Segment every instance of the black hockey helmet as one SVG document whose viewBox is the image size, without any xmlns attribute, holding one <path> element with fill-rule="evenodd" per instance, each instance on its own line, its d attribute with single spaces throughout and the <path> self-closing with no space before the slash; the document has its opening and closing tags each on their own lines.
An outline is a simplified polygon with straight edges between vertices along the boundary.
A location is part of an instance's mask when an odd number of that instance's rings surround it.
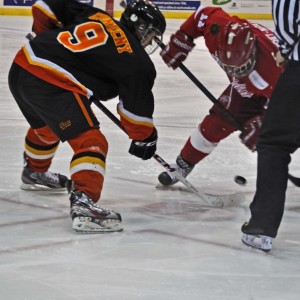
<svg viewBox="0 0 300 300">
<path fill-rule="evenodd" d="M 152 42 L 153 38 L 157 39 L 161 41 L 166 28 L 166 23 L 165 18 L 157 6 L 153 3 L 147 0 L 133 0 L 127 4 L 123 13 L 122 14 L 120 21 L 122 23 L 137 37 L 148 54 L 152 54 L 156 50 L 158 46 L 156 41 L 153 45 Z"/>
</svg>

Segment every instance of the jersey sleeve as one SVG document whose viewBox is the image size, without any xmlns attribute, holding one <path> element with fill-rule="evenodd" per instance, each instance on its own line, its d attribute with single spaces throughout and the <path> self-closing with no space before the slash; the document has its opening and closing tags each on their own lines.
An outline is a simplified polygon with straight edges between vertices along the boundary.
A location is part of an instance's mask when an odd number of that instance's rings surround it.
<svg viewBox="0 0 300 300">
<path fill-rule="evenodd" d="M 32 29 L 35 34 L 38 35 L 43 32 L 46 31 L 57 28 L 62 26 L 61 22 L 59 21 L 49 6 L 43 1 L 39 0 L 32 7 L 33 24 Z"/>
<path fill-rule="evenodd" d="M 123 127 L 127 133 L 130 139 L 139 140 L 143 140 L 147 138 L 152 134 L 154 126 L 153 122 L 154 104 L 154 98 L 152 90 L 156 76 L 156 71 L 154 65 L 146 53 L 144 59 L 141 56 L 140 59 L 128 58 L 128 67 L 131 66 L 132 71 L 130 72 L 126 71 L 127 77 L 122 76 L 119 81 L 119 95 L 120 101 L 117 107 L 117 111 L 120 116 L 120 120 Z"/>
</svg>

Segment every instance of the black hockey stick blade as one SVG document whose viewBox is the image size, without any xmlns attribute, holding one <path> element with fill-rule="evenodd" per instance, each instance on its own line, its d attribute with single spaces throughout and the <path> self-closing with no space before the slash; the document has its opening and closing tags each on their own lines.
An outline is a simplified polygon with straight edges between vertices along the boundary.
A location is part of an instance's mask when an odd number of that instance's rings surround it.
<svg viewBox="0 0 300 300">
<path fill-rule="evenodd" d="M 300 178 L 294 176 L 290 174 L 288 174 L 288 178 L 295 186 L 300 187 Z"/>
</svg>

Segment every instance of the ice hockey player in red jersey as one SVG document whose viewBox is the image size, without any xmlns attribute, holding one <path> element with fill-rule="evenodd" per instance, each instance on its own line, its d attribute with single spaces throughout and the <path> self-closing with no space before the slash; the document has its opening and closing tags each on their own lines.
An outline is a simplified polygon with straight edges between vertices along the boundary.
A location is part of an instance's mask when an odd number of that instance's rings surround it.
<svg viewBox="0 0 300 300">
<path fill-rule="evenodd" d="M 9 86 L 12 94 L 30 126 L 26 136 L 24 156 L 26 164 L 22 173 L 23 189 L 46 188 L 52 189 L 65 188 L 68 181 L 66 176 L 48 171 L 59 142 L 68 142 L 74 152 L 70 162 L 70 173 L 73 186 L 70 196 L 71 207 L 70 214 L 73 221 L 73 230 L 85 232 L 106 232 L 122 230 L 120 214 L 100 207 L 96 205 L 100 197 L 104 179 L 106 157 L 108 149 L 108 142 L 100 130 L 99 123 L 90 105 L 94 98 L 105 101 L 119 96 L 119 101 L 117 109 L 121 124 L 132 141 L 128 152 L 144 160 L 151 158 L 156 151 L 157 132 L 153 123 L 154 100 L 152 89 L 156 75 L 156 70 L 148 54 L 154 51 L 157 44 L 151 42 L 154 37 L 161 39 L 166 26 L 164 17 L 155 4 L 145 0 L 135 0 L 128 4 L 118 22 L 103 10 L 72 0 L 39 0 L 32 6 L 34 39 L 26 43 L 16 55 L 9 73 Z"/>
<path fill-rule="evenodd" d="M 223 93 L 219 96 L 218 100 L 235 118 L 244 127 L 244 131 L 239 135 L 241 140 L 250 150 L 254 151 L 258 134 L 268 101 L 282 69 L 277 67 L 273 55 L 278 52 L 276 39 L 271 31 L 259 24 L 255 24 L 237 17 L 229 15 L 220 8 L 214 7 L 205 7 L 200 4 L 199 8 L 181 25 L 178 31 L 171 35 L 169 42 L 160 54 L 167 65 L 175 69 L 182 63 L 195 46 L 194 39 L 203 36 L 208 51 L 226 73 L 229 79 L 230 83 Z M 191 172 L 195 165 L 212 152 L 217 146 L 219 142 L 227 137 L 237 129 L 222 113 L 214 104 L 206 116 L 187 140 L 176 160 L 176 164 L 172 165 L 185 177 Z M 169 186 L 179 181 L 169 172 L 162 172 L 158 178 L 162 185 Z"/>
</svg>

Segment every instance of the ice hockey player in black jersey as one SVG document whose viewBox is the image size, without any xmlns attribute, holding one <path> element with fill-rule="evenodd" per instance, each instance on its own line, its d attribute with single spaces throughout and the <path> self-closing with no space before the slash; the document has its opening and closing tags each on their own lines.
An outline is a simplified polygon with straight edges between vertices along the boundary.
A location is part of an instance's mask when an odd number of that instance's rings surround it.
<svg viewBox="0 0 300 300">
<path fill-rule="evenodd" d="M 46 188 L 53 190 L 65 188 L 68 181 L 66 176 L 48 171 L 59 143 L 67 141 L 74 152 L 70 162 L 70 179 L 74 183 L 70 195 L 71 207 L 70 211 L 74 230 L 84 232 L 109 232 L 122 230 L 121 217 L 119 213 L 96 206 L 100 198 L 104 180 L 105 160 L 108 149 L 107 140 L 100 130 L 99 123 L 90 106 L 94 98 L 103 101 L 119 97 L 117 109 L 121 124 L 132 141 L 128 152 L 144 160 L 151 158 L 156 151 L 157 132 L 153 123 L 154 99 L 152 91 L 156 75 L 156 70 L 148 54 L 154 51 L 157 45 L 152 38 L 161 39 L 166 27 L 165 18 L 154 3 L 144 0 L 135 0 L 128 4 L 119 21 L 114 19 L 103 10 L 72 0 L 39 0 L 32 7 L 34 39 L 26 43 L 15 56 L 9 74 L 9 85 L 11 92 L 19 107 L 30 126 L 25 139 L 25 165 L 22 175 L 22 189 Z"/>
</svg>

